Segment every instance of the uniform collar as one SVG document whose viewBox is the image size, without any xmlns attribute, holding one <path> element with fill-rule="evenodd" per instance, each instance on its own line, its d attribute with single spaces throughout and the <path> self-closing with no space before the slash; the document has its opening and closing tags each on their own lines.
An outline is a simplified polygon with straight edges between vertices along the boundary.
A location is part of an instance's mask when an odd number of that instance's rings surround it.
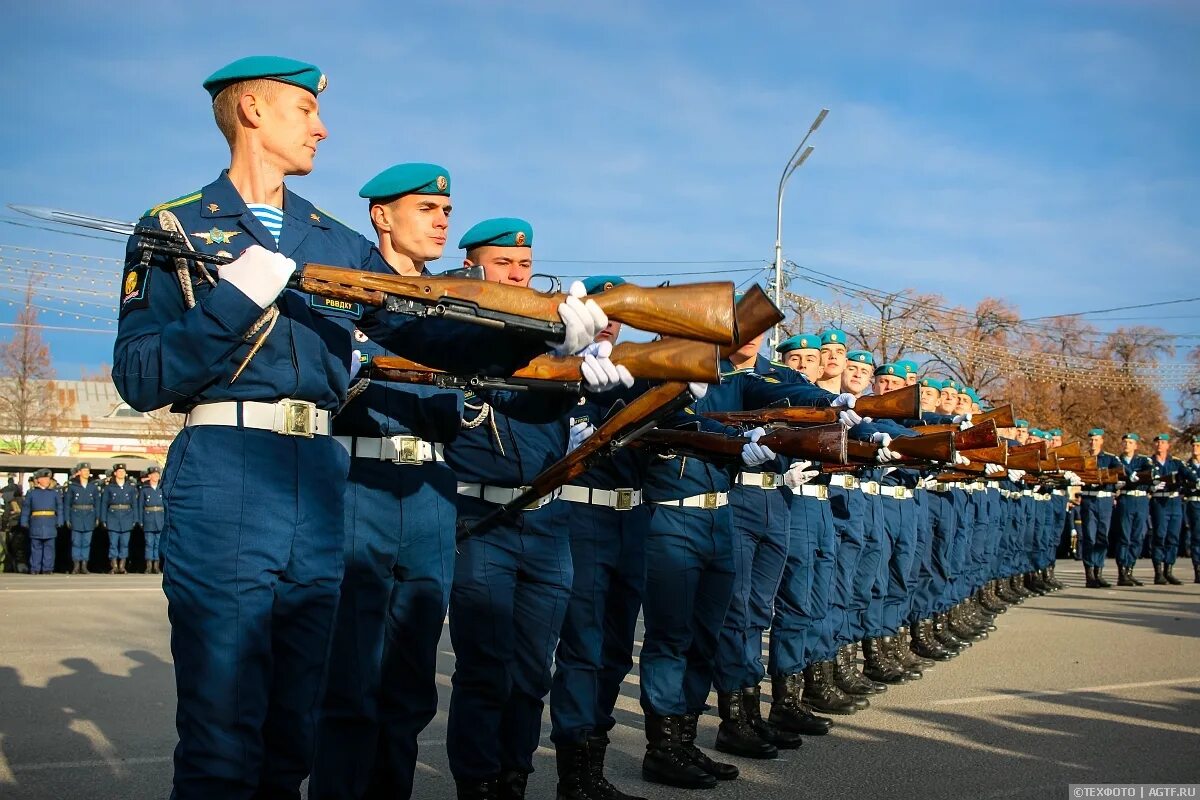
<svg viewBox="0 0 1200 800">
<path fill-rule="evenodd" d="M 290 255 L 297 250 L 312 228 L 328 229 L 330 225 L 325 215 L 309 202 L 284 186 L 284 223 L 280 241 L 277 246 L 274 238 L 258 220 L 233 185 L 228 176 L 228 170 L 223 170 L 218 178 L 201 190 L 200 213 L 202 219 L 212 219 L 215 227 L 220 227 L 216 220 L 237 218 L 240 227 L 263 247 Z"/>
</svg>

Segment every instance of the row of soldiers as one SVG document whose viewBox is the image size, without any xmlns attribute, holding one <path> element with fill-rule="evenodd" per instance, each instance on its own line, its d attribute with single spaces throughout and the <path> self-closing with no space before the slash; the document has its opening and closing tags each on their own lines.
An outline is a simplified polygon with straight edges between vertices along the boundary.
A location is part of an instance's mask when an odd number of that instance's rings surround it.
<svg viewBox="0 0 1200 800">
<path fill-rule="evenodd" d="M 165 255 L 129 240 L 112 377 L 126 402 L 142 411 L 168 404 L 188 416 L 167 460 L 166 581 L 178 697 L 173 797 L 296 797 L 306 776 L 310 798 L 412 797 L 419 735 L 437 712 L 437 649 L 447 608 L 455 659 L 446 744 L 459 798 L 523 798 L 548 696 L 560 799 L 631 798 L 607 781 L 605 759 L 623 681 L 632 668 L 638 615 L 644 622 L 638 679 L 647 743 L 641 774 L 650 782 L 696 790 L 738 777 L 737 765 L 715 760 L 697 745 L 698 722 L 715 687 L 720 720 L 715 749 L 741 757 L 771 758 L 833 728 L 830 716 L 863 712 L 872 698 L 987 637 L 995 616 L 1030 595 L 1060 589 L 1052 568 L 1067 499 L 1062 481 L 1032 482 L 1013 469 L 955 482 L 904 467 L 892 445 L 926 423 L 968 428 L 979 401 L 955 383 L 922 386 L 923 414 L 905 424 L 862 417 L 854 408 L 864 392 L 885 393 L 918 381 L 915 365 L 874 365 L 869 353 L 848 350 L 842 330 L 790 338 L 778 364 L 760 355 L 761 334 L 725 351 L 719 383 L 675 386 L 639 380 L 612 354 L 622 329 L 599 305 L 624 280 L 600 275 L 572 285 L 557 309 L 560 330 L 552 341 L 455 319 L 413 316 L 362 293 L 362 302 L 336 301 L 295 287 L 296 261 L 420 279 L 446 245 L 451 209 L 449 172 L 434 164 L 404 162 L 383 170 L 360 189 L 377 241 L 369 242 L 284 186 L 284 177 L 307 174 L 326 131 L 317 100 L 327 81 L 316 66 L 259 55 L 231 63 L 205 80 L 218 126 L 231 147 L 230 167 L 204 188 L 150 209 L 139 224 L 186 237 L 188 247 Z M 657 420 L 659 427 L 706 432 L 732 444 L 723 459 L 649 447 L 619 447 L 584 473 L 529 500 L 530 485 L 567 454 L 592 445 L 597 427 L 667 388 L 689 403 Z M 776 455 L 764 426 L 729 426 L 707 415 L 784 405 L 821 407 L 871 453 L 871 463 L 849 472 Z M 526 288 L 533 271 L 533 227 L 520 217 L 496 217 L 471 226 L 459 241 L 464 263 L 490 283 Z M 577 356 L 580 393 L 524 391 L 496 382 L 545 352 Z M 463 385 L 398 383 L 374 367 L 395 354 L 472 380 Z M 770 674 L 771 710 L 763 715 L 760 684 Z"/>
<path fill-rule="evenodd" d="M 62 486 L 56 486 L 51 469 L 39 469 L 33 475 L 30 488 L 22 497 L 13 495 L 7 502 L 5 532 L 6 546 L 15 572 L 52 575 L 56 567 L 56 543 L 60 530 L 66 530 L 70 540 L 70 574 L 89 574 L 93 534 L 101 529 L 107 536 L 109 568 L 113 574 L 126 574 L 131 534 L 137 527 L 144 533 L 144 555 L 147 573 L 158 574 L 161 570 L 159 547 L 161 534 L 165 526 L 165 509 L 158 466 L 147 468 L 142 483 L 133 479 L 122 462 L 115 463 L 107 480 L 92 476 L 89 462 L 80 462 L 73 468 L 70 480 Z"/>
</svg>

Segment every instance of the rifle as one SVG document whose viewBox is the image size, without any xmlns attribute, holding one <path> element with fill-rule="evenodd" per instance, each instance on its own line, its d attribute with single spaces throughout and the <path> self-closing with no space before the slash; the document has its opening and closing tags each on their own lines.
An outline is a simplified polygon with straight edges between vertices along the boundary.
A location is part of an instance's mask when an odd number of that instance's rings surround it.
<svg viewBox="0 0 1200 800">
<path fill-rule="evenodd" d="M 1098 465 L 1096 457 L 1074 457 L 1068 456 L 1066 457 L 1056 454 L 1058 463 L 1061 469 L 1073 471 L 1078 473 L 1081 470 L 1096 470 Z"/>
<path fill-rule="evenodd" d="M 706 412 L 705 416 L 729 425 L 754 427 L 767 424 L 806 425 L 821 425 L 836 422 L 841 409 L 829 407 L 801 407 L 783 406 L 745 411 L 717 412 Z M 919 386 L 914 385 L 880 395 L 874 395 L 857 398 L 853 411 L 864 417 L 899 420 L 919 418 L 920 404 Z"/>
<path fill-rule="evenodd" d="M 1049 452 L 1052 452 L 1061 457 L 1083 457 L 1081 442 L 1075 441 L 1050 449 Z"/>
<path fill-rule="evenodd" d="M 971 461 L 973 466 L 977 463 L 981 465 L 988 464 L 996 464 L 1008 468 L 1008 449 L 1006 441 L 1002 441 L 994 447 L 965 450 L 960 450 L 959 453 Z M 981 472 L 986 470 L 981 466 Z"/>
<path fill-rule="evenodd" d="M 547 495 L 587 471 L 593 464 L 635 441 L 656 425 L 658 421 L 679 411 L 694 401 L 685 382 L 669 381 L 654 387 L 623 407 L 597 427 L 595 431 L 574 450 L 536 476 L 528 488 L 510 502 L 496 508 L 470 525 L 460 519 L 456 527 L 456 539 L 461 541 L 486 530 L 502 520 L 522 511 L 527 505 Z M 741 340 L 720 348 L 720 356 L 725 359 L 740 347 L 782 320 L 783 316 L 759 286 L 753 286 L 736 306 L 736 329 Z"/>
<path fill-rule="evenodd" d="M 1037 470 L 1040 460 L 1040 449 L 1032 449 L 1027 444 L 1026 446 L 1010 447 L 1007 452 L 1007 468 L 1029 471 Z"/>
<path fill-rule="evenodd" d="M 994 422 L 997 428 L 1006 428 L 1011 427 L 1015 424 L 1012 417 L 1013 411 L 1011 405 L 1005 405 L 977 415 L 972 415 L 972 424 L 976 426 L 990 422 Z M 949 423 L 944 424 L 924 425 L 911 428 L 916 434 L 921 436 L 960 430 L 960 425 Z"/>
<path fill-rule="evenodd" d="M 847 446 L 846 429 L 839 423 L 801 428 L 775 427 L 767 431 L 756 442 L 786 457 L 841 464 L 847 462 Z M 696 431 L 655 429 L 644 434 L 639 441 L 669 454 L 694 457 L 713 462 L 733 462 L 738 460 L 747 441 L 745 437 Z"/>
<path fill-rule="evenodd" d="M 560 293 L 542 293 L 528 288 L 454 277 L 399 276 L 309 263 L 301 266 L 288 282 L 288 287 L 344 303 L 359 303 L 397 313 L 470 322 L 500 329 L 509 329 L 552 341 L 563 341 L 566 332 L 556 310 L 567 296 Z M 738 339 L 733 310 L 733 286 L 729 281 L 648 288 L 625 284 L 592 297 L 611 319 L 651 332 L 726 345 Z M 180 233 L 139 225 L 133 230 L 145 265 L 151 253 L 217 264 L 229 263 L 233 258 L 190 250 Z"/>
<path fill-rule="evenodd" d="M 399 356 L 378 356 L 366 367 L 367 373 L 372 378 L 448 388 L 471 389 L 481 388 L 518 390 L 539 389 L 576 393 L 580 391 L 580 369 L 583 357 L 541 355 L 506 379 L 479 375 L 463 376 L 447 373 Z M 688 382 L 719 383 L 719 353 L 716 345 L 683 339 L 667 338 L 658 341 L 645 343 L 623 342 L 613 347 L 611 361 L 626 367 L 635 378 Z"/>
<path fill-rule="evenodd" d="M 916 465 L 931 462 L 947 463 L 951 461 L 956 450 L 972 450 L 993 447 L 999 445 L 994 422 L 961 431 L 957 430 L 917 437 L 893 437 L 888 448 L 904 457 L 898 463 L 902 465 Z M 879 447 L 869 442 L 852 440 L 847 443 L 850 460 L 862 463 L 874 462 Z"/>
</svg>

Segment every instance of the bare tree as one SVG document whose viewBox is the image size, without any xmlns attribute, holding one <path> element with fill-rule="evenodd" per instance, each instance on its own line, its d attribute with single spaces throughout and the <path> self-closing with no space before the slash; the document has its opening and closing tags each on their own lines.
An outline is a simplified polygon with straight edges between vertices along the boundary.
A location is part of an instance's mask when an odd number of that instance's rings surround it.
<svg viewBox="0 0 1200 800">
<path fill-rule="evenodd" d="M 49 350 L 43 338 L 36 308 L 32 305 L 35 281 L 31 278 L 26 288 L 25 306 L 17 316 L 12 337 L 0 345 L 0 424 L 10 437 L 0 445 L 8 451 L 23 454 L 40 448 L 46 437 L 57 429 L 63 413 L 57 401 Z"/>
</svg>

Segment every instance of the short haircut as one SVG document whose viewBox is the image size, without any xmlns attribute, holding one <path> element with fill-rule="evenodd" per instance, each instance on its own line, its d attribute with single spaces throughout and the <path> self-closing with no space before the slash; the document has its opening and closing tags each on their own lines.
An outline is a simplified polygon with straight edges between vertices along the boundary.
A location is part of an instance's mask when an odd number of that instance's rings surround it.
<svg viewBox="0 0 1200 800">
<path fill-rule="evenodd" d="M 213 100 L 213 110 L 216 124 L 231 147 L 234 142 L 238 125 L 238 106 L 240 98 L 246 94 L 252 94 L 264 102 L 270 102 L 275 98 L 277 91 L 277 82 L 265 79 L 252 79 L 234 83 L 223 89 Z"/>
</svg>

